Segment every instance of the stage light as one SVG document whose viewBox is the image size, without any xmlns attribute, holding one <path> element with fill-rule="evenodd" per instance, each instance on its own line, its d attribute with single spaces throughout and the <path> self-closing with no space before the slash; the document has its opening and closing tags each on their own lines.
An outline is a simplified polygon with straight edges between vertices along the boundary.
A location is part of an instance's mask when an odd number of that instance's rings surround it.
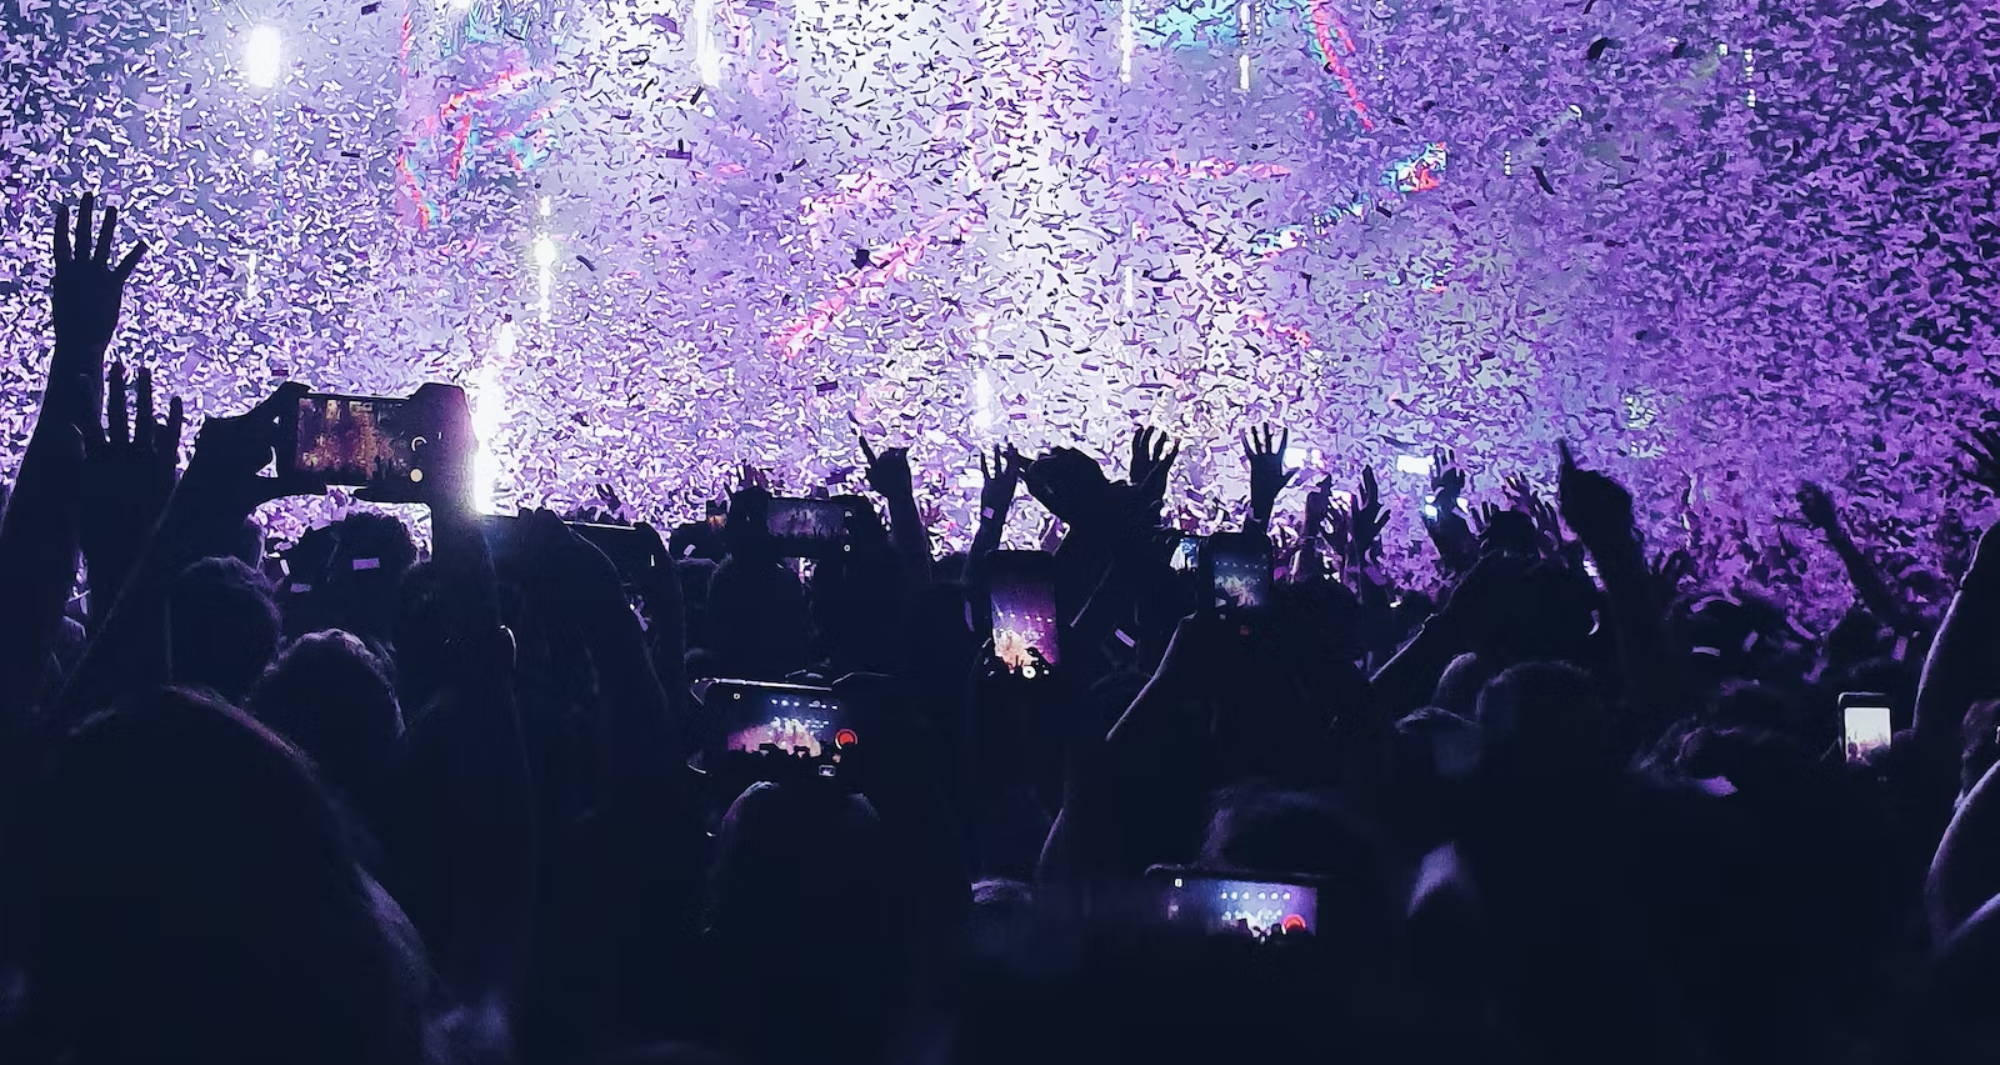
<svg viewBox="0 0 2000 1065">
<path fill-rule="evenodd" d="M 253 150 L 251 157 L 252 165 L 261 168 L 269 165 L 272 158 L 267 150 L 261 148 Z"/>
<path fill-rule="evenodd" d="M 538 266 L 544 270 L 551 269 L 556 261 L 559 253 L 557 246 L 553 239 L 545 234 L 536 238 L 533 247 L 533 255 Z"/>
<path fill-rule="evenodd" d="M 994 407 L 995 397 L 995 388 L 989 372 L 982 368 L 977 374 L 974 381 L 974 404 L 973 425 L 975 429 L 986 430 L 991 428 L 996 418 Z"/>
<path fill-rule="evenodd" d="M 496 326 L 493 336 L 492 352 L 475 373 L 467 398 L 477 448 L 474 459 L 473 484 L 475 509 L 488 514 L 492 511 L 499 466 L 491 445 L 506 417 L 503 377 L 504 368 L 512 363 L 518 347 L 518 329 L 510 319 Z"/>
<path fill-rule="evenodd" d="M 1414 475 L 1428 476 L 1431 471 L 1431 463 L 1429 459 L 1423 456 L 1401 455 L 1396 458 L 1396 468 L 1399 473 Z"/>
<path fill-rule="evenodd" d="M 704 85 L 713 87 L 720 84 L 721 64 L 721 55 L 714 32 L 715 0 L 695 0 L 692 13 L 693 31 L 697 71 Z"/>
<path fill-rule="evenodd" d="M 1134 17 L 1132 6 L 1135 0 L 1120 0 L 1120 75 L 1121 81 L 1128 83 L 1132 80 L 1132 63 L 1136 40 Z"/>
<path fill-rule="evenodd" d="M 277 28 L 269 26 L 258 26 L 251 30 L 245 42 L 242 73 L 245 78 L 252 86 L 269 87 L 275 84 L 280 77 L 282 56 L 282 36 Z"/>
</svg>

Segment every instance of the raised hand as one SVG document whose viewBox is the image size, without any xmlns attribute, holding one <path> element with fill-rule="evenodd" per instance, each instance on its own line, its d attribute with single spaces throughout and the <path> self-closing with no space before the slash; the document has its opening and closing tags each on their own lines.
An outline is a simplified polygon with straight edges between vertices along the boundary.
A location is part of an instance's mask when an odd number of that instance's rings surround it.
<svg viewBox="0 0 2000 1065">
<path fill-rule="evenodd" d="M 1968 430 L 1967 439 L 1960 441 L 1959 446 L 1969 459 L 1963 472 L 1966 479 L 2000 495 L 2000 426 L 1988 425 Z"/>
<path fill-rule="evenodd" d="M 127 415 L 127 380 L 123 364 L 113 363 L 107 375 L 104 427 L 86 437 L 86 502 L 91 492 L 109 493 L 155 516 L 163 506 L 174 484 L 184 423 L 184 408 L 179 396 L 170 399 L 164 424 L 156 419 L 153 381 L 150 369 L 140 368 L 135 379 L 134 410 Z"/>
<path fill-rule="evenodd" d="M 1172 443 L 1164 432 L 1143 426 L 1134 435 L 1128 472 L 1129 483 L 1140 490 L 1146 497 L 1157 503 L 1163 501 L 1168 474 L 1180 453 L 1179 443 Z"/>
<path fill-rule="evenodd" d="M 980 519 L 982 523 L 1004 524 L 1018 490 L 1024 460 L 1010 444 L 1005 446 L 995 445 L 990 459 L 984 451 L 979 454 L 982 478 Z"/>
<path fill-rule="evenodd" d="M 1802 517 L 1815 529 L 1826 531 L 1837 528 L 1838 514 L 1835 504 L 1824 488 L 1813 482 L 1802 482 L 1796 496 Z"/>
<path fill-rule="evenodd" d="M 1268 524 L 1278 495 L 1297 473 L 1296 469 L 1284 469 L 1284 457 L 1289 445 L 1289 429 L 1284 429 L 1281 436 L 1274 437 L 1274 430 L 1268 423 L 1260 429 L 1252 429 L 1243 434 L 1244 455 L 1249 467 L 1251 479 L 1251 516 L 1253 521 Z"/>
<path fill-rule="evenodd" d="M 184 416 L 182 401 L 177 397 L 170 400 L 164 425 L 155 418 L 152 371 L 142 368 L 136 376 L 136 410 L 127 416 L 127 379 L 122 364 L 113 363 L 107 377 L 104 427 L 87 435 L 81 477 L 80 539 L 93 586 L 107 598 L 115 592 L 167 502 L 175 483 Z"/>
<path fill-rule="evenodd" d="M 1692 555 L 1683 548 L 1655 557 L 1649 568 L 1657 603 L 1662 610 L 1672 602 L 1683 584 L 1694 577 L 1696 571 Z"/>
<path fill-rule="evenodd" d="M 1455 452 L 1449 448 L 1440 447 L 1433 452 L 1431 464 L 1431 502 L 1441 514 L 1455 509 L 1469 481 L 1467 473 L 1455 464 Z"/>
<path fill-rule="evenodd" d="M 869 487 L 892 503 L 914 500 L 913 476 L 908 448 L 886 448 L 878 454 L 863 435 L 856 434 L 866 461 L 866 477 Z"/>
<path fill-rule="evenodd" d="M 59 206 L 53 246 L 54 271 L 50 288 L 56 343 L 51 369 L 50 400 L 88 437 L 99 403 L 99 390 L 104 372 L 103 357 L 116 328 L 126 282 L 147 248 L 141 241 L 114 264 L 110 261 L 115 242 L 118 213 L 116 206 L 105 209 L 100 229 L 92 237 L 94 195 L 85 193 L 73 226 L 68 205 Z"/>
<path fill-rule="evenodd" d="M 1302 533 L 1306 538 L 1323 536 L 1332 510 L 1332 478 L 1329 474 L 1308 491 L 1304 509 L 1304 523 Z"/>
<path fill-rule="evenodd" d="M 1381 557 L 1380 534 L 1387 521 L 1387 513 L 1382 503 L 1378 481 L 1372 468 L 1364 468 L 1359 489 L 1348 510 L 1348 545 L 1347 558 L 1351 564 L 1359 565 Z"/>
<path fill-rule="evenodd" d="M 286 382 L 250 412 L 234 416 L 209 416 L 204 422 L 175 500 L 176 509 L 184 504 L 201 506 L 219 521 L 240 521 L 260 504 L 290 495 L 324 494 L 325 485 L 301 474 L 264 478 L 258 473 L 272 461 L 282 413 L 295 407 L 308 388 L 298 382 Z"/>
<path fill-rule="evenodd" d="M 1455 454 L 1450 448 L 1439 448 L 1433 452 L 1431 467 L 1431 497 L 1421 516 L 1425 527 L 1445 564 L 1452 570 L 1463 572 L 1477 559 L 1479 548 L 1478 539 L 1461 511 L 1461 496 L 1469 481 L 1465 472 L 1455 464 Z"/>
<path fill-rule="evenodd" d="M 1567 441 L 1559 442 L 1560 463 L 1558 496 L 1561 517 L 1593 553 L 1630 544 L 1636 539 L 1632 496 L 1622 485 L 1606 475 L 1578 467 Z"/>
<path fill-rule="evenodd" d="M 1504 482 L 1504 491 L 1512 508 L 1528 516 L 1539 533 L 1542 553 L 1548 558 L 1560 553 L 1563 541 L 1561 521 L 1556 507 L 1540 495 L 1524 476 L 1510 475 Z"/>
<path fill-rule="evenodd" d="M 1085 525 L 1108 516 L 1113 510 L 1110 483 L 1097 462 L 1082 452 L 1071 448 L 1058 448 L 1032 462 L 1022 471 L 1023 481 L 1030 493 L 1063 523 L 1072 526 Z"/>
</svg>

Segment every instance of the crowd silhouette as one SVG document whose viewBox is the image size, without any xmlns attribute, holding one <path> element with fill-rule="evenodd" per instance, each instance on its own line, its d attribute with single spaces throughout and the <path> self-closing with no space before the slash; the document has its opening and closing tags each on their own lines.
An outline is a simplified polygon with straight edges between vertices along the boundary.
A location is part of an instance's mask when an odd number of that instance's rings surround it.
<svg viewBox="0 0 2000 1065">
<path fill-rule="evenodd" d="M 1505 506 L 1467 507 L 1468 471 L 1440 452 L 1424 512 L 1441 577 L 1435 588 L 1393 587 L 1379 564 L 1387 502 L 1368 471 L 1351 496 L 1311 484 L 1281 552 L 1272 547 L 1290 434 L 1264 426 L 1243 435 L 1252 493 L 1241 530 L 1203 542 L 1162 527 L 1176 446 L 1150 428 L 1137 432 L 1123 480 L 1079 450 L 981 455 L 980 522 L 970 551 L 938 557 L 905 449 L 860 446 L 871 497 L 780 501 L 753 472 L 725 504 L 666 535 L 616 514 L 484 516 L 469 505 L 474 442 L 462 392 L 424 385 L 421 476 L 379 477 L 358 494 L 429 509 L 428 550 L 392 515 L 358 511 L 267 558 L 257 507 L 326 487 L 281 456 L 305 387 L 289 382 L 245 414 L 206 417 L 182 470 L 183 407 L 149 371 L 108 362 L 125 284 L 145 255 L 87 195 L 55 220 L 48 381 L 0 526 L 0 1060 L 19 1062 L 563 1063 L 1406 1062 L 1967 1062 L 2000 1060 L 2000 536 L 1989 533 L 1947 577 L 1887 576 L 1847 533 L 1831 492 L 1803 485 L 1799 511 L 1848 565 L 1855 604 L 1835 626 L 1815 631 L 1770 598 L 1705 585 L 1691 554 L 1648 552 L 1629 490 L 1563 447 L 1553 500 L 1509 472 Z M 1051 558 L 995 582 L 1002 527 L 1023 490 L 1061 522 Z M 1972 430 L 1964 477 L 2000 490 L 2000 432 Z M 1849 734 L 1842 712 L 1888 706 L 1894 739 Z M 991 592 L 1047 578 L 1017 612 Z"/>
</svg>

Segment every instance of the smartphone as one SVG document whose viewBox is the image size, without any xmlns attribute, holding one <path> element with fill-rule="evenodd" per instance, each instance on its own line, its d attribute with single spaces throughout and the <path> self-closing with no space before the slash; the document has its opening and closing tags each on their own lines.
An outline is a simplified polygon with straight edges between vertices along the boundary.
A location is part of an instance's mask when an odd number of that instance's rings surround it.
<svg viewBox="0 0 2000 1065">
<path fill-rule="evenodd" d="M 1147 880 L 1156 888 L 1153 905 L 1159 918 L 1167 924 L 1219 935 L 1247 935 L 1262 939 L 1275 935 L 1319 932 L 1320 926 L 1318 910 L 1319 888 L 1313 879 L 1296 875 L 1232 872 L 1181 867 L 1155 867 L 1147 872 Z"/>
<path fill-rule="evenodd" d="M 702 703 L 712 716 L 713 728 L 710 746 L 723 751 L 784 756 L 821 763 L 823 776 L 860 742 L 846 704 L 828 687 L 718 679 L 709 683 L 701 694 Z"/>
<path fill-rule="evenodd" d="M 281 414 L 281 426 L 275 446 L 280 474 L 303 473 L 330 485 L 373 486 L 420 483 L 424 476 L 425 450 L 440 438 L 431 406 L 411 398 L 353 396 L 324 393 L 308 393 L 300 397 L 295 407 Z"/>
<path fill-rule="evenodd" d="M 1201 564 L 1201 552 L 1202 538 L 1196 535 L 1188 534 L 1180 537 L 1176 540 L 1173 551 L 1169 558 L 1169 567 L 1178 572 L 1198 571 Z"/>
<path fill-rule="evenodd" d="M 1848 763 L 1865 761 L 1874 751 L 1890 745 L 1893 735 L 1891 707 L 1887 696 L 1881 693 L 1865 692 L 1842 692 L 1838 704 L 1842 711 L 1844 724 L 1843 746 Z"/>
<path fill-rule="evenodd" d="M 1003 550 L 994 552 L 989 570 L 992 617 L 992 640 L 995 659 L 1010 673 L 1030 680 L 1046 676 L 1060 664 L 1054 556 L 1040 551 Z"/>
<path fill-rule="evenodd" d="M 848 511 L 844 504 L 832 500 L 774 497 L 766 502 L 765 529 L 767 537 L 780 554 L 786 557 L 814 558 L 825 557 L 848 549 Z"/>
<path fill-rule="evenodd" d="M 569 529 L 604 553 L 615 565 L 619 573 L 629 578 L 646 572 L 654 568 L 655 560 L 651 539 L 633 526 L 585 522 L 565 522 Z"/>
<path fill-rule="evenodd" d="M 566 521 L 564 526 L 605 553 L 627 581 L 652 569 L 654 558 L 649 541 L 635 527 L 574 521 Z M 520 558 L 519 529 L 519 514 L 488 514 L 479 516 L 480 527 L 496 565 L 510 564 Z"/>
<path fill-rule="evenodd" d="M 1241 533 L 1219 533 L 1208 537 L 1200 552 L 1208 575 L 1213 607 L 1238 611 L 1259 611 L 1269 606 L 1272 595 L 1272 566 L 1268 541 L 1263 536 Z"/>
</svg>

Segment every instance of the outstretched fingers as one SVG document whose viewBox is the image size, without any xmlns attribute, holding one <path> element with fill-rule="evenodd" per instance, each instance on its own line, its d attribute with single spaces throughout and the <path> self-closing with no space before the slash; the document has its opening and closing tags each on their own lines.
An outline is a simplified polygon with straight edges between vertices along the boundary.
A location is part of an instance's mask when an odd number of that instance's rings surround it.
<svg viewBox="0 0 2000 1065">
<path fill-rule="evenodd" d="M 73 242 L 74 259 L 81 261 L 90 260 L 92 255 L 92 239 L 91 226 L 94 209 L 94 194 L 87 192 L 82 197 L 76 218 Z"/>
<path fill-rule="evenodd" d="M 105 392 L 105 437 L 110 444 L 121 447 L 129 443 L 131 439 L 127 408 L 127 378 L 123 363 L 114 361 L 108 371 Z"/>
<path fill-rule="evenodd" d="M 150 369 L 141 367 L 136 376 L 135 427 L 133 441 L 140 449 L 151 449 L 155 444 L 157 426 L 154 417 L 154 396 L 152 375 Z"/>
</svg>

